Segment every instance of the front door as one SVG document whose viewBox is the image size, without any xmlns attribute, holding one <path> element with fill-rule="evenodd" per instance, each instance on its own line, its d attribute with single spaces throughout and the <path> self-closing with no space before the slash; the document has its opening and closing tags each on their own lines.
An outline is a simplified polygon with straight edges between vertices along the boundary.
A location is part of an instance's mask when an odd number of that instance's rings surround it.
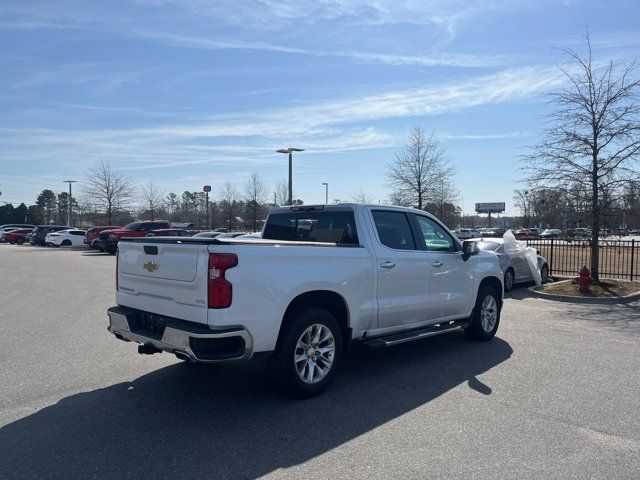
<svg viewBox="0 0 640 480">
<path fill-rule="evenodd" d="M 426 252 L 430 267 L 429 302 L 432 318 L 437 319 L 460 317 L 466 314 L 470 307 L 474 294 L 474 280 L 468 265 L 463 259 L 460 244 L 436 221 L 424 215 L 414 214 L 422 245 Z"/>
</svg>

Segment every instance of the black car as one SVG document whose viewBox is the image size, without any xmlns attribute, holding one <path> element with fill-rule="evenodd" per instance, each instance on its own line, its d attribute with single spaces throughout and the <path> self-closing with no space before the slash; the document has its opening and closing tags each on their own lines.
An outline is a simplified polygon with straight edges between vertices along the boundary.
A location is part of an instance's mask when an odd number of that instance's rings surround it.
<svg viewBox="0 0 640 480">
<path fill-rule="evenodd" d="M 31 235 L 30 243 L 33 245 L 45 245 L 46 235 L 49 233 L 64 230 L 70 229 L 74 228 L 69 226 L 51 225 L 41 225 L 36 227 L 35 228 Z"/>
</svg>

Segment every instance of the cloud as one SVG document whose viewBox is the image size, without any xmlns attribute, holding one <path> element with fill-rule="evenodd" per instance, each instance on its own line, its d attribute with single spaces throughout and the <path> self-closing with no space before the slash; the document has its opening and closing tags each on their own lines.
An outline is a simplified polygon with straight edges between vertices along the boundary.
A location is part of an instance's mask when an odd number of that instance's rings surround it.
<svg viewBox="0 0 640 480">
<path fill-rule="evenodd" d="M 393 91 L 382 94 L 313 104 L 272 111 L 256 112 L 249 115 L 237 115 L 220 118 L 218 122 L 193 125 L 169 125 L 137 130 L 137 135 L 158 135 L 167 138 L 265 137 L 278 138 L 324 134 L 329 127 L 368 123 L 388 119 L 426 116 L 450 113 L 483 105 L 521 98 L 544 91 L 561 84 L 564 80 L 555 68 L 534 66 L 508 70 L 459 82 L 451 82 L 420 88 Z"/>
</svg>

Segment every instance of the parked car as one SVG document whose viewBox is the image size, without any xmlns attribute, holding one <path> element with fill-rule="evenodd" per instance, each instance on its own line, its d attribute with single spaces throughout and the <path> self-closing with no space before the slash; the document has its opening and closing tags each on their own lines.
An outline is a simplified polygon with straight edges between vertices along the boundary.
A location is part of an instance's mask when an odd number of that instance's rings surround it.
<svg viewBox="0 0 640 480">
<path fill-rule="evenodd" d="M 234 232 L 230 233 L 222 233 L 216 238 L 234 238 L 246 235 L 246 232 Z"/>
<path fill-rule="evenodd" d="M 481 237 L 483 238 L 487 237 L 492 238 L 502 238 L 505 232 L 505 230 L 501 228 L 487 228 L 482 232 Z"/>
<path fill-rule="evenodd" d="M 45 244 L 46 244 L 58 247 L 77 246 L 83 246 L 84 244 L 85 230 L 69 229 L 49 233 L 46 235 Z"/>
<path fill-rule="evenodd" d="M 562 233 L 561 230 L 557 229 L 546 229 L 540 234 L 540 238 L 545 239 L 556 238 L 560 237 Z"/>
<path fill-rule="evenodd" d="M 192 237 L 199 238 L 214 238 L 222 234 L 219 232 L 211 231 L 213 232 L 201 232 L 197 233 Z"/>
<path fill-rule="evenodd" d="M 514 231 L 514 236 L 519 240 L 528 240 L 537 239 L 538 235 L 534 233 L 529 229 L 519 229 Z"/>
<path fill-rule="evenodd" d="M 84 243 L 88 245 L 92 248 L 98 249 L 99 248 L 92 243 L 94 239 L 98 238 L 101 232 L 107 230 L 118 229 L 123 227 L 119 226 L 96 226 L 88 229 L 85 234 Z"/>
<path fill-rule="evenodd" d="M 501 268 L 504 275 L 504 291 L 510 291 L 516 284 L 530 282 L 534 281 L 533 274 L 523 251 L 506 254 L 504 247 L 504 239 L 492 238 L 490 239 L 477 239 L 479 248 L 482 250 L 495 252 L 499 259 Z M 549 268 L 548 263 L 545 258 L 538 253 L 537 258 L 538 266 L 542 279 L 542 284 L 547 283 L 549 276 Z"/>
<path fill-rule="evenodd" d="M 222 362 L 264 356 L 285 391 L 302 398 L 317 395 L 330 384 L 351 342 L 361 342 L 374 349 L 462 329 L 475 340 L 491 340 L 498 328 L 502 304 L 503 276 L 496 254 L 477 249 L 477 241 L 460 242 L 439 220 L 427 213 L 412 208 L 342 204 L 313 206 L 274 207 L 268 216 L 260 243 L 240 238 L 123 238 L 120 242 L 116 289 L 117 306 L 108 309 L 109 330 L 117 339 L 137 342 L 139 354 L 169 352 L 182 359 L 201 362 Z"/>
<path fill-rule="evenodd" d="M 33 245 L 46 245 L 46 238 L 47 234 L 63 230 L 74 229 L 70 226 L 50 225 L 42 225 L 34 228 L 34 229 L 31 235 L 30 243 Z"/>
<path fill-rule="evenodd" d="M 194 236 L 188 231 L 183 229 L 158 229 L 149 232 L 146 236 L 148 237 L 161 236 L 169 236 L 190 237 Z"/>
<path fill-rule="evenodd" d="M 256 232 L 252 233 L 249 233 L 241 235 L 235 238 L 261 238 L 262 236 L 262 232 Z"/>
<path fill-rule="evenodd" d="M 21 229 L 28 228 L 33 229 L 35 225 L 25 224 L 5 224 L 0 226 L 0 242 L 1 242 L 5 241 L 4 236 L 4 234 L 17 229 Z"/>
<path fill-rule="evenodd" d="M 118 248 L 119 241 L 124 238 L 128 238 L 145 237 L 151 230 L 166 229 L 171 229 L 170 223 L 165 221 L 143 221 L 139 222 L 133 222 L 122 228 L 103 230 L 99 235 L 98 240 L 95 244 L 97 248 L 108 253 L 115 254 Z"/>
<path fill-rule="evenodd" d="M 12 230 L 4 234 L 7 242 L 11 244 L 17 244 L 21 245 L 26 241 L 26 237 L 32 232 L 32 228 L 17 228 L 19 229 Z"/>
<path fill-rule="evenodd" d="M 479 237 L 480 236 L 480 232 L 478 230 L 465 228 L 461 228 L 461 229 L 454 230 L 453 233 L 455 234 L 458 239 L 462 240 Z"/>
</svg>

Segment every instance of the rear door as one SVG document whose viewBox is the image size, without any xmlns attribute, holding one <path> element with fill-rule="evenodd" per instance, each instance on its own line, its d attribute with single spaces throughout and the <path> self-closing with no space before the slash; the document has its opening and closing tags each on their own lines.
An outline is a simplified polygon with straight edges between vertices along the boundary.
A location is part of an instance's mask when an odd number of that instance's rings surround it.
<svg viewBox="0 0 640 480">
<path fill-rule="evenodd" d="M 442 319 L 464 315 L 468 310 L 474 297 L 474 282 L 467 263 L 463 259 L 460 245 L 445 228 L 433 219 L 424 215 L 411 214 L 419 237 L 420 248 L 425 249 L 430 269 L 429 311 L 432 319 Z"/>
<path fill-rule="evenodd" d="M 428 260 L 424 252 L 418 249 L 418 244 L 411 227 L 408 214 L 401 211 L 377 209 L 370 212 L 374 227 L 373 243 L 376 258 L 378 315 L 378 327 L 384 328 L 421 322 L 429 319 L 428 311 L 429 293 L 429 278 L 430 274 Z"/>
</svg>

